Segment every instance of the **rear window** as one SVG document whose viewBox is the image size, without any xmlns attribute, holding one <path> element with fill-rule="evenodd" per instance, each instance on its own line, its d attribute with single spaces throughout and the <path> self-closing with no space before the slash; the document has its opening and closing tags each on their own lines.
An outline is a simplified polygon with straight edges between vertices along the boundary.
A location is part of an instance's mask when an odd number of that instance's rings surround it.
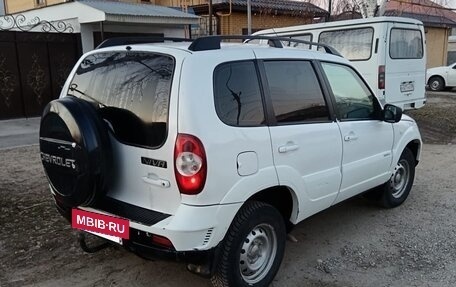
<svg viewBox="0 0 456 287">
<path fill-rule="evenodd" d="M 408 29 L 392 28 L 390 35 L 390 48 L 389 52 L 392 59 L 421 59 L 423 56 L 423 44 L 421 31 L 417 30 Z"/>
<path fill-rule="evenodd" d="M 334 48 L 343 56 L 349 60 L 353 61 L 360 60 L 368 60 L 371 56 L 373 37 L 374 32 L 373 28 L 358 28 L 354 29 L 348 29 L 333 31 L 327 31 L 320 33 L 319 39 L 319 43 L 327 44 Z"/>
<path fill-rule="evenodd" d="M 167 134 L 168 110 L 173 73 L 175 64 L 173 58 L 165 55 L 142 52 L 122 52 L 107 52 L 90 55 L 83 60 L 70 84 L 68 94 L 94 103 L 99 105 L 99 111 L 102 117 L 109 122 L 112 132 L 119 141 L 127 144 L 152 148 L 161 146 L 165 142 Z"/>
</svg>

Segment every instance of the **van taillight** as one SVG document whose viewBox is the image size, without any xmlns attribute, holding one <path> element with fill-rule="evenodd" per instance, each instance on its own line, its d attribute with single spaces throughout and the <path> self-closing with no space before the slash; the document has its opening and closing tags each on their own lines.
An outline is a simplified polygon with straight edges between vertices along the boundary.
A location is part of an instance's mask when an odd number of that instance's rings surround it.
<svg viewBox="0 0 456 287">
<path fill-rule="evenodd" d="M 174 153 L 174 163 L 176 180 L 181 193 L 191 195 L 197 194 L 201 192 L 205 184 L 207 172 L 207 164 L 205 151 L 202 143 L 196 136 L 185 134 L 178 134 L 176 141 Z"/>
<path fill-rule="evenodd" d="M 378 68 L 378 89 L 385 89 L 385 67 L 384 65 L 380 65 Z"/>
</svg>

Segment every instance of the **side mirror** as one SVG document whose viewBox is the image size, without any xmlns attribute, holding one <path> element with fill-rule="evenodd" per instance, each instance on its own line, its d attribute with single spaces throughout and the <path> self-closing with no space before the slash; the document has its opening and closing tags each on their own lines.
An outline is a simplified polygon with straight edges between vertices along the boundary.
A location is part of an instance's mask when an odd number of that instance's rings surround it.
<svg viewBox="0 0 456 287">
<path fill-rule="evenodd" d="M 386 104 L 384 107 L 383 112 L 383 119 L 385 122 L 392 123 L 396 123 L 400 121 L 402 117 L 402 109 L 396 106 L 390 104 Z"/>
</svg>

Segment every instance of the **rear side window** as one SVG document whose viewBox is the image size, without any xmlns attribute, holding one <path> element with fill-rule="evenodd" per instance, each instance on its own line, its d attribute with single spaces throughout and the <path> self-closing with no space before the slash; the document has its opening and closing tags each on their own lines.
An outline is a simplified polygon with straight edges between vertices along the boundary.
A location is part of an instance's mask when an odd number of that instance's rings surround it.
<svg viewBox="0 0 456 287">
<path fill-rule="evenodd" d="M 158 147 L 165 142 L 167 135 L 168 109 L 173 74 L 175 63 L 172 57 L 159 54 L 140 52 L 104 52 L 90 55 L 83 60 L 71 82 L 68 94 L 77 97 L 96 103 L 100 107 L 99 111 L 102 117 L 109 122 L 112 131 L 118 140 L 127 144 L 148 147 Z"/>
<path fill-rule="evenodd" d="M 421 31 L 417 30 L 393 28 L 390 33 L 390 47 L 389 51 L 391 59 L 421 59 L 423 56 L 423 44 Z"/>
<path fill-rule="evenodd" d="M 365 28 L 348 29 L 333 31 L 327 31 L 320 33 L 319 39 L 319 43 L 327 44 L 336 49 L 342 55 L 349 60 L 353 61 L 360 60 L 368 60 L 371 56 L 373 39 L 374 29 L 369 27 Z"/>
<path fill-rule="evenodd" d="M 276 119 L 278 123 L 289 123 L 329 121 L 329 114 L 318 80 L 311 64 L 306 61 L 271 61 L 264 63 L 273 107 Z"/>
<path fill-rule="evenodd" d="M 265 120 L 259 82 L 257 72 L 254 63 L 250 61 L 244 62 L 235 62 L 222 64 L 215 69 L 214 76 L 214 92 L 216 112 L 221 120 L 225 123 L 232 126 L 258 126 L 264 124 Z"/>
</svg>

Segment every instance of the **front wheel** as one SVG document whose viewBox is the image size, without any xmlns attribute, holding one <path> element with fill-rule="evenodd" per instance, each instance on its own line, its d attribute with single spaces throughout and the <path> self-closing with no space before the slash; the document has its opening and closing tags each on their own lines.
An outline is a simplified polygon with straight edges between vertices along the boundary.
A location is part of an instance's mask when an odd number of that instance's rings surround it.
<svg viewBox="0 0 456 287">
<path fill-rule="evenodd" d="M 278 270 L 280 266 L 284 253 L 286 234 L 285 222 L 281 214 L 272 206 L 263 202 L 251 201 L 245 203 L 234 219 L 220 248 L 220 256 L 216 265 L 215 273 L 211 279 L 213 286 L 217 287 L 240 286 L 269 286 Z"/>
<path fill-rule="evenodd" d="M 439 77 L 435 76 L 429 79 L 428 85 L 430 89 L 430 90 L 435 91 L 439 91 L 443 90 L 443 89 L 445 85 L 443 79 Z"/>
<path fill-rule="evenodd" d="M 409 194 L 413 184 L 415 173 L 415 159 L 413 153 L 407 148 L 405 148 L 400 158 L 395 167 L 391 177 L 389 181 L 384 184 L 383 189 L 383 193 L 381 197 L 381 204 L 385 207 L 390 208 L 395 207 L 401 205 L 405 201 Z"/>
</svg>

